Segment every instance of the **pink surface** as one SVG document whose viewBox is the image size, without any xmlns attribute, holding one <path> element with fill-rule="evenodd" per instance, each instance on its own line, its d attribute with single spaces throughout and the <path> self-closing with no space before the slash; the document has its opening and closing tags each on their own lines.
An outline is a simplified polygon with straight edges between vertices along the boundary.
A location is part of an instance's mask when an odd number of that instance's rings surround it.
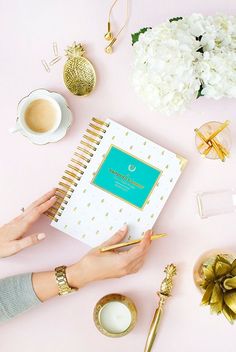
<svg viewBox="0 0 236 352">
<path fill-rule="evenodd" d="M 178 271 L 173 296 L 168 302 L 159 335 L 153 350 L 161 352 L 172 351 L 184 352 L 191 351 L 235 351 L 235 329 L 223 318 L 210 315 L 208 309 L 199 307 L 200 296 L 192 281 L 192 269 L 196 260 L 204 251 L 214 248 L 229 248 L 236 251 L 236 221 L 234 213 L 201 221 L 196 210 L 195 194 L 199 191 L 236 187 L 236 148 L 234 144 L 231 158 L 225 163 L 201 159 L 195 150 L 193 129 L 210 120 L 223 121 L 230 118 L 233 140 L 236 136 L 236 100 L 215 100 L 200 99 L 190 106 L 188 111 L 180 116 L 165 117 L 148 110 L 134 93 L 130 83 L 132 56 L 130 34 L 141 27 L 154 25 L 168 18 L 199 12 L 210 14 L 221 12 L 236 14 L 236 0 L 223 1 L 219 0 L 200 1 L 192 0 L 173 1 L 137 0 L 132 2 L 132 12 L 128 30 L 117 43 L 114 54 L 108 57 L 104 52 L 105 42 L 103 38 L 110 0 L 67 0 L 34 1 L 24 0 L 0 0 L 1 51 L 0 60 L 1 103 L 0 156 L 1 222 L 8 221 L 19 212 L 20 208 L 33 200 L 52 187 L 56 185 L 74 148 L 79 142 L 81 134 L 91 116 L 103 118 L 108 116 L 151 139 L 187 157 L 189 164 L 157 222 L 156 229 L 167 232 L 170 237 L 153 243 L 149 257 L 142 271 L 130 277 L 93 284 L 83 289 L 77 295 L 54 299 L 0 327 L 0 349 L 4 352 L 28 351 L 39 352 L 63 352 L 67 351 L 94 352 L 142 352 L 154 308 L 157 302 L 155 294 L 163 277 L 163 267 L 172 261 L 178 265 Z M 20 134 L 10 135 L 8 129 L 15 124 L 17 102 L 32 90 L 40 87 L 57 91 L 65 96 L 73 112 L 74 120 L 71 130 L 61 142 L 44 146 L 33 145 Z M 60 264 L 68 264 L 78 259 L 87 251 L 88 247 L 50 227 L 48 219 L 44 218 L 31 231 L 45 231 L 48 237 L 43 243 L 12 257 L 0 261 L 0 277 L 23 272 L 51 269 Z M 86 45 L 87 54 L 97 69 L 97 88 L 89 97 L 79 98 L 69 93 L 63 85 L 62 74 L 63 62 L 54 66 L 50 75 L 41 66 L 40 59 L 52 57 L 52 42 L 57 41 L 61 54 L 65 47 L 76 40 Z M 134 331 L 127 336 L 119 339 L 106 338 L 96 330 L 92 317 L 93 307 L 98 299 L 111 292 L 119 292 L 130 296 L 136 303 L 139 315 L 138 323 Z M 120 26 L 123 13 L 117 9 L 116 24 Z"/>
</svg>

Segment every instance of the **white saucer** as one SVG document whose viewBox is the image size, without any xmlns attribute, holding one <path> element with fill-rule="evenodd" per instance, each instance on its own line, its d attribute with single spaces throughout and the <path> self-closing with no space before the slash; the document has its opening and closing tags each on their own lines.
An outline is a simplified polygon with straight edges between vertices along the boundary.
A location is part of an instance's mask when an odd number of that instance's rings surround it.
<svg viewBox="0 0 236 352">
<path fill-rule="evenodd" d="M 25 100 L 31 97 L 42 95 L 42 97 L 49 96 L 56 100 L 60 107 L 62 116 L 61 122 L 57 130 L 52 133 L 36 134 L 31 134 L 25 131 L 19 130 L 21 134 L 29 139 L 32 143 L 36 144 L 41 145 L 53 142 L 56 142 L 62 139 L 66 134 L 68 130 L 72 123 L 72 114 L 70 110 L 64 97 L 56 92 L 51 92 L 47 90 L 43 89 L 39 89 L 32 91 L 29 95 L 25 97 L 19 102 L 17 111 L 17 115 L 19 115 L 18 112 L 20 111 Z M 19 127 L 18 119 L 17 117 L 15 132 L 18 126 Z"/>
</svg>

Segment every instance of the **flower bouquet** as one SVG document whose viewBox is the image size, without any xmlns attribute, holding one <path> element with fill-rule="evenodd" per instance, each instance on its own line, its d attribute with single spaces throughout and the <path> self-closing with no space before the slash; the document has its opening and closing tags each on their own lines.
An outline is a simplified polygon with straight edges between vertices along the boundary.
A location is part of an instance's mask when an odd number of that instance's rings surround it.
<svg viewBox="0 0 236 352">
<path fill-rule="evenodd" d="M 204 17 L 202 14 L 194 14 L 188 17 L 176 17 L 153 28 L 147 27 L 132 35 L 132 42 L 134 50 L 133 79 L 132 79 L 135 90 L 138 94 L 148 104 L 151 109 L 159 111 L 168 115 L 185 110 L 186 106 L 192 101 L 202 96 L 218 99 L 224 97 L 236 97 L 236 16 L 230 16 L 220 15 Z"/>
</svg>

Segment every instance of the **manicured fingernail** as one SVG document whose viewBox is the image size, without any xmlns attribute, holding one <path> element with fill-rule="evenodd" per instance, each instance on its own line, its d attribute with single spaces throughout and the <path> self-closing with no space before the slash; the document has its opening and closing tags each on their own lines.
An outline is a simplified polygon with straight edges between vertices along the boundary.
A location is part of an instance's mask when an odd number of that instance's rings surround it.
<svg viewBox="0 0 236 352">
<path fill-rule="evenodd" d="M 42 240 L 47 236 L 43 233 L 41 233 L 37 235 L 38 240 Z"/>
<path fill-rule="evenodd" d="M 55 196 L 53 196 L 49 199 L 52 200 L 56 200 L 58 198 Z"/>
<path fill-rule="evenodd" d="M 120 229 L 120 231 L 126 231 L 127 227 L 127 224 L 124 224 Z"/>
</svg>

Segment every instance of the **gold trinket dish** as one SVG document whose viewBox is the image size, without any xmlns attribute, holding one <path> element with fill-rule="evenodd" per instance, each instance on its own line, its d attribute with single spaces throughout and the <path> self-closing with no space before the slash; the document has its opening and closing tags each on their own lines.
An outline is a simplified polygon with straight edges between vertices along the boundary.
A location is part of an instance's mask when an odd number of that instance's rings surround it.
<svg viewBox="0 0 236 352">
<path fill-rule="evenodd" d="M 96 75 L 94 67 L 88 59 L 84 57 L 85 51 L 81 44 L 77 44 L 74 41 L 74 44 L 66 49 L 66 54 L 68 58 L 64 66 L 64 82 L 69 91 L 76 95 L 81 96 L 85 96 L 91 93 L 95 86 L 96 82 Z"/>
</svg>

